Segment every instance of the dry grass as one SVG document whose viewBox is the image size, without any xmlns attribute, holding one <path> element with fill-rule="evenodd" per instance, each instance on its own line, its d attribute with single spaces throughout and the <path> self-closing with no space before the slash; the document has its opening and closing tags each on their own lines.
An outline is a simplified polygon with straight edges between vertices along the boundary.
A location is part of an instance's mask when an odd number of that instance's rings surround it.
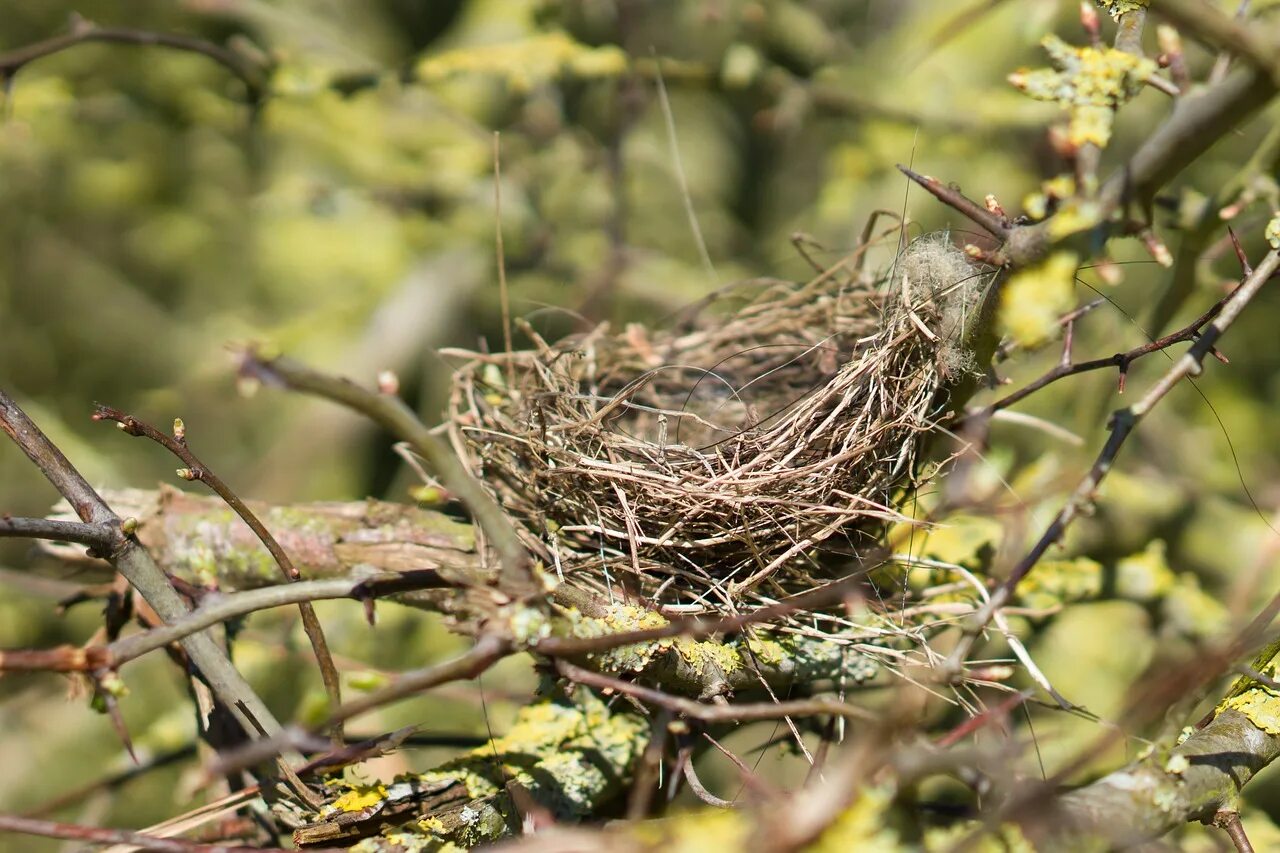
<svg viewBox="0 0 1280 853">
<path fill-rule="evenodd" d="M 813 585 L 823 574 L 823 551 L 855 552 L 875 543 L 887 524 L 903 519 L 895 505 L 914 484 L 922 442 L 945 401 L 945 383 L 963 361 L 963 321 L 985 282 L 944 236 L 915 241 L 889 274 L 867 276 L 851 256 L 804 285 L 765 279 L 737 285 L 694 306 L 671 328 L 653 331 L 633 323 L 619 333 L 607 326 L 550 344 L 525 326 L 534 349 L 508 354 L 470 354 L 455 375 L 449 426 L 455 448 L 520 526 L 529 546 L 569 582 L 613 596 L 635 595 L 669 612 L 735 612 L 746 600 L 769 600 Z"/>
</svg>

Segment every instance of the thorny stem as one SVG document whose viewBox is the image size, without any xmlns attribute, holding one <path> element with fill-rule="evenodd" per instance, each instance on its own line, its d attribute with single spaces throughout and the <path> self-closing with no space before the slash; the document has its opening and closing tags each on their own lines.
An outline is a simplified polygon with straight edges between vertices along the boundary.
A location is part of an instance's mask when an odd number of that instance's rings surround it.
<svg viewBox="0 0 1280 853">
<path fill-rule="evenodd" d="M 509 518 L 438 436 L 433 434 L 399 398 L 369 390 L 345 378 L 325 374 L 283 357 L 268 358 L 252 350 L 243 352 L 240 368 L 242 375 L 275 385 L 324 398 L 359 412 L 411 445 L 432 467 L 447 490 L 458 497 L 471 513 L 499 556 L 502 566 L 500 590 L 515 598 L 532 597 L 538 593 L 539 585 L 532 572 L 528 554 Z"/>
<path fill-rule="evenodd" d="M 986 406 L 966 414 L 965 419 L 980 419 L 1011 406 L 1060 379 L 1087 372 L 1115 367 L 1119 370 L 1118 387 L 1123 392 L 1128 369 L 1133 362 L 1147 355 L 1164 350 L 1178 343 L 1197 341 L 1204 326 L 1215 318 L 1231 295 L 1220 300 L 1191 323 L 1181 329 L 1121 353 L 1116 353 L 1108 357 L 1073 363 L 1070 359 L 1074 325 L 1074 320 L 1067 321 L 1063 357 L 1057 365 L 1029 384 Z M 1215 349 L 1211 348 L 1209 353 L 1225 363 L 1226 359 Z"/>
<path fill-rule="evenodd" d="M 1011 231 L 1010 226 L 982 205 L 967 198 L 957 188 L 945 185 L 936 178 L 920 174 L 903 165 L 897 165 L 899 170 L 941 201 L 962 213 L 989 232 L 992 236 L 1002 239 L 1007 238 Z"/>
<path fill-rule="evenodd" d="M 1019 562 L 970 622 L 945 664 L 945 671 L 949 677 L 959 673 L 972 646 L 997 611 L 1011 599 L 1018 585 L 1033 569 L 1049 548 L 1060 540 L 1069 525 L 1095 498 L 1098 487 L 1111 469 L 1122 446 L 1141 420 L 1184 378 L 1198 375 L 1202 370 L 1204 358 L 1212 351 L 1216 343 L 1280 265 L 1280 250 L 1271 250 L 1235 291 L 1221 305 L 1220 311 L 1195 342 L 1152 387 L 1145 396 L 1132 406 L 1118 410 L 1112 416 L 1108 440 L 1087 474 L 1037 542 Z"/>
<path fill-rule="evenodd" d="M 286 551 L 238 495 L 210 469 L 196 457 L 187 444 L 184 424 L 175 419 L 174 436 L 166 435 L 150 425 L 114 408 L 98 404 L 92 417 L 95 421 L 111 421 L 117 423 L 122 431 L 131 436 L 148 438 L 171 452 L 188 467 L 178 470 L 178 476 L 189 481 L 198 480 L 215 492 L 250 528 L 271 554 L 288 582 L 297 581 L 301 576 Z M 299 599 L 298 606 L 302 623 L 317 660 L 326 692 L 333 709 L 341 705 L 340 679 L 321 625 L 311 603 L 305 599 Z M 334 728 L 334 738 L 341 738 L 341 728 Z"/>
</svg>

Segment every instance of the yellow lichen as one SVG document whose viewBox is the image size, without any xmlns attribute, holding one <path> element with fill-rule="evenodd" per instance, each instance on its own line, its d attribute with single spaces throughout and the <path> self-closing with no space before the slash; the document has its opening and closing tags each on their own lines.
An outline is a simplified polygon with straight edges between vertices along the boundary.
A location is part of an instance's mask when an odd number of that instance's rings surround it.
<svg viewBox="0 0 1280 853">
<path fill-rule="evenodd" d="M 840 814 L 808 849 L 809 853 L 835 853 L 848 850 L 871 851 L 887 853 L 904 849 L 897 833 L 886 826 L 886 817 L 894 796 L 894 789 L 884 786 L 866 788 Z"/>
<path fill-rule="evenodd" d="M 1045 261 L 1015 273 L 1004 286 L 1000 301 L 998 320 L 1001 330 L 1020 346 L 1029 348 L 1043 344 L 1054 336 L 1059 329 L 1061 316 L 1071 310 L 1075 305 L 1074 282 L 1079 258 L 1073 252 L 1061 251 L 1051 254 Z"/>
<path fill-rule="evenodd" d="M 425 82 L 436 82 L 463 74 L 490 74 L 504 79 L 513 91 L 524 93 L 564 75 L 582 79 L 617 77 L 624 73 L 628 66 L 627 54 L 615 46 L 592 47 L 576 41 L 561 30 L 538 34 L 522 40 L 493 45 L 464 47 L 425 58 L 418 66 L 418 77 Z"/>
<path fill-rule="evenodd" d="M 1014 86 L 1035 99 L 1055 102 L 1069 111 L 1068 139 L 1075 145 L 1093 144 L 1104 148 L 1110 140 L 1113 116 L 1116 109 L 1135 95 L 1157 67 L 1153 60 L 1112 48 L 1074 47 L 1050 33 L 1041 42 L 1056 69 L 1019 70 L 1008 78 Z"/>
<path fill-rule="evenodd" d="M 332 809 L 337 812 L 351 812 L 360 811 L 384 801 L 387 794 L 386 786 L 381 784 L 372 785 L 356 785 L 331 803 Z"/>
<path fill-rule="evenodd" d="M 1147 8 L 1149 4 L 1149 0 L 1095 0 L 1096 4 L 1107 11 L 1113 19 L 1119 20 L 1121 16 L 1130 12 L 1139 11 Z"/>
</svg>

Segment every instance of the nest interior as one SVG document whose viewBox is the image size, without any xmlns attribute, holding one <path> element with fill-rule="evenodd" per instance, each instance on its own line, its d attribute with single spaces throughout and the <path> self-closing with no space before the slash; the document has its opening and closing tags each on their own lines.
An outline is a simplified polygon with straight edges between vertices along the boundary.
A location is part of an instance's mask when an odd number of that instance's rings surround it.
<svg viewBox="0 0 1280 853">
<path fill-rule="evenodd" d="M 889 523 L 902 519 L 894 500 L 912 485 L 922 444 L 945 400 L 945 383 L 964 366 L 963 322 L 980 297 L 983 279 L 944 234 L 915 240 L 882 275 L 868 275 L 848 258 L 803 285 L 767 279 L 741 283 L 704 299 L 660 331 L 633 324 L 617 331 L 607 325 L 549 344 L 524 324 L 532 349 L 500 354 L 471 353 L 454 375 L 448 426 L 455 449 L 519 526 L 528 546 L 567 581 L 603 594 L 637 596 L 669 613 L 737 612 L 745 601 L 770 601 L 813 585 L 824 573 L 822 554 L 856 552 L 875 542 Z"/>
</svg>

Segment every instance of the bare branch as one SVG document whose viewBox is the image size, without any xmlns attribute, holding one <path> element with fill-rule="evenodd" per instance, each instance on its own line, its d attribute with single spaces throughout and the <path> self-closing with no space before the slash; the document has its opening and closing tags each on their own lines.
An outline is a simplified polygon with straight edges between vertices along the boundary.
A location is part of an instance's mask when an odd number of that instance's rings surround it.
<svg viewBox="0 0 1280 853">
<path fill-rule="evenodd" d="M 1020 583 L 1033 569 L 1049 548 L 1060 540 L 1071 523 L 1094 499 L 1097 489 L 1113 465 L 1123 444 L 1145 415 L 1177 384 L 1186 377 L 1200 375 L 1205 357 L 1213 350 L 1217 341 L 1280 266 L 1280 251 L 1271 250 L 1234 292 L 1223 302 L 1215 319 L 1205 328 L 1192 346 L 1155 384 L 1144 397 L 1132 406 L 1114 412 L 1110 423 L 1111 435 L 1087 474 L 1037 542 L 1012 570 L 1009 575 L 969 623 L 946 663 L 947 673 L 958 674 L 977 637 L 990 622 L 995 612 L 1008 603 Z"/>
<path fill-rule="evenodd" d="M 470 511 L 498 554 L 502 563 L 501 588 L 510 595 L 520 598 L 536 595 L 540 589 L 532 574 L 528 554 L 514 527 L 501 508 L 466 469 L 443 441 L 431 432 L 399 398 L 369 390 L 349 380 L 321 373 L 284 357 L 268 358 L 251 349 L 242 353 L 240 370 L 243 375 L 271 384 L 322 397 L 361 413 L 411 445 L 432 467 L 448 491 L 456 495 Z"/>
<path fill-rule="evenodd" d="M 121 533 L 118 526 L 104 522 L 84 523 L 47 519 L 0 517 L 0 537 L 31 538 L 74 543 L 87 546 L 100 554 L 107 554 L 117 546 Z"/>
<path fill-rule="evenodd" d="M 71 32 L 0 54 L 0 79 L 9 79 L 29 63 L 85 43 L 99 42 L 138 46 L 153 46 L 205 56 L 225 68 L 244 84 L 250 102 L 255 103 L 263 98 L 266 88 L 265 70 L 247 56 L 205 40 L 184 35 L 156 32 L 124 27 L 102 27 L 77 16 L 73 18 Z"/>
<path fill-rule="evenodd" d="M 96 421 L 113 421 L 128 435 L 148 438 L 171 452 L 187 466 L 177 472 L 182 479 L 202 482 L 222 498 L 251 529 L 271 554 L 287 581 L 295 581 L 301 576 L 286 551 L 238 495 L 191 451 L 187 443 L 185 426 L 179 418 L 174 421 L 174 436 L 170 437 L 148 424 L 111 407 L 98 405 L 92 417 Z M 316 657 L 328 698 L 333 708 L 341 706 L 340 679 L 321 625 L 313 608 L 305 597 L 297 601 L 303 627 Z M 335 737 L 341 738 L 341 730 L 334 730 Z"/>
</svg>

